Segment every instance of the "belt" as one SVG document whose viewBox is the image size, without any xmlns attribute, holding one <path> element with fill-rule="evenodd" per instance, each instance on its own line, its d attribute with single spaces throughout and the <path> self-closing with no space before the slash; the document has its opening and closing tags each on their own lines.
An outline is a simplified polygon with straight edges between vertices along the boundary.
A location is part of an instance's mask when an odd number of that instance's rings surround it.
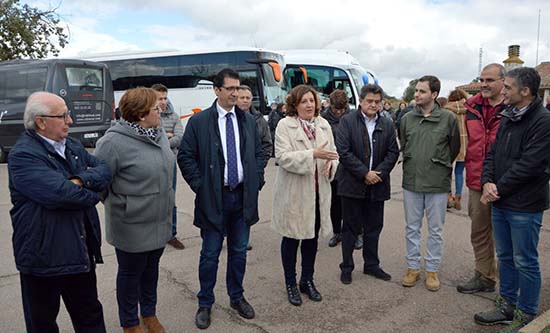
<svg viewBox="0 0 550 333">
<path fill-rule="evenodd" d="M 233 189 L 231 189 L 231 187 L 227 185 L 224 185 L 223 188 L 224 191 L 232 192 L 236 192 L 237 191 L 242 190 L 242 183 L 240 183 Z"/>
</svg>

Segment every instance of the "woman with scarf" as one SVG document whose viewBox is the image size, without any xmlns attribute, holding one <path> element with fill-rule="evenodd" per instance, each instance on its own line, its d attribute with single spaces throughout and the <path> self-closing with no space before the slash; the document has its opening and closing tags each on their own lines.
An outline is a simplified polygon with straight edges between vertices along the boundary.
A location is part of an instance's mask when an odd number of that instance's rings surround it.
<svg viewBox="0 0 550 333">
<path fill-rule="evenodd" d="M 465 155 L 468 141 L 468 137 L 466 127 L 466 109 L 464 105 L 468 97 L 467 93 L 461 89 L 457 89 L 450 92 L 448 99 L 448 103 L 444 107 L 455 114 L 460 132 L 460 151 L 455 161 L 454 171 L 455 185 L 455 194 L 449 194 L 447 207 L 461 210 L 461 201 L 464 179 Z"/>
<path fill-rule="evenodd" d="M 109 130 L 98 142 L 94 153 L 97 157 L 106 161 L 112 171 L 112 181 L 104 198 L 106 231 L 106 241 L 115 247 L 118 264 L 117 283 L 117 297 L 120 323 L 125 333 L 140 333 L 144 331 L 158 333 L 166 331 L 156 316 L 157 290 L 159 263 L 166 244 L 172 237 L 172 210 L 174 203 L 173 179 L 175 162 L 166 134 L 160 125 L 160 112 L 155 91 L 149 88 L 136 88 L 126 91 L 119 102 L 119 106 L 123 119 Z M 143 327 L 138 316 L 138 303 L 140 311 Z"/>
<path fill-rule="evenodd" d="M 291 90 L 286 99 L 287 117 L 281 120 L 277 127 L 275 137 L 275 157 L 279 166 L 275 183 L 272 222 L 273 228 L 282 235 L 281 253 L 288 299 L 291 304 L 297 306 L 302 304 L 300 292 L 304 293 L 313 301 L 321 301 L 322 297 L 313 281 L 314 269 L 319 235 L 328 236 L 333 232 L 330 217 L 331 195 L 331 181 L 337 168 L 337 154 L 330 125 L 326 120 L 319 116 L 321 105 L 317 92 L 310 86 L 300 85 Z M 298 291 L 296 280 L 296 265 L 298 248 L 300 248 L 302 258 L 301 263 L 302 268 Z"/>
</svg>

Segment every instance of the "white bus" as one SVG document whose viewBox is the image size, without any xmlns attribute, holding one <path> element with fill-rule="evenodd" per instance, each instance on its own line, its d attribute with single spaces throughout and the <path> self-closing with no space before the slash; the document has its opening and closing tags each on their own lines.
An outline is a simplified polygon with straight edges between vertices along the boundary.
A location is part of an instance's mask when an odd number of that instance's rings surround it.
<svg viewBox="0 0 550 333">
<path fill-rule="evenodd" d="M 216 97 L 213 90 L 212 79 L 222 68 L 230 68 L 238 72 L 241 79 L 241 84 L 248 85 L 252 90 L 254 107 L 263 114 L 267 114 L 269 110 L 268 106 L 276 102 L 281 102 L 284 97 L 282 81 L 282 72 L 285 66 L 282 55 L 276 52 L 255 48 L 242 48 L 238 49 L 197 52 L 166 51 L 152 52 L 118 53 L 90 56 L 85 59 L 105 63 L 109 67 L 115 92 L 116 105 L 126 89 L 140 86 L 149 87 L 156 83 L 164 84 L 169 89 L 168 96 L 177 113 L 185 126 L 188 117 L 202 110 L 211 106 Z"/>
<path fill-rule="evenodd" d="M 285 81 L 288 90 L 300 84 L 310 84 L 321 94 L 321 98 L 327 99 L 331 92 L 336 89 L 342 89 L 348 94 L 350 107 L 355 109 L 359 103 L 359 93 L 362 86 L 369 83 L 378 83 L 378 79 L 372 71 L 364 69 L 355 58 L 346 51 L 318 49 L 297 49 L 293 50 L 285 50 L 279 51 L 284 55 L 286 66 L 284 72 Z"/>
</svg>

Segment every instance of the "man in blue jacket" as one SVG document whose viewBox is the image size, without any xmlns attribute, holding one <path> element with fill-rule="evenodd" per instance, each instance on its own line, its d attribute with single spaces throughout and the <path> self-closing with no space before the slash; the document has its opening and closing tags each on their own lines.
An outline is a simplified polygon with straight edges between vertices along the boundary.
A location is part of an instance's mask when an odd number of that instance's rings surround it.
<svg viewBox="0 0 550 333">
<path fill-rule="evenodd" d="M 99 192 L 103 191 L 111 180 L 108 165 L 88 153 L 80 142 L 67 136 L 72 119 L 64 100 L 56 95 L 44 92 L 36 92 L 28 98 L 24 115 L 25 131 L 11 150 L 8 160 L 9 186 L 13 207 L 10 211 L 13 228 L 13 244 L 16 267 L 20 272 L 21 288 L 27 332 L 58 332 L 56 320 L 62 296 L 76 332 L 105 332 L 102 306 L 98 299 L 95 270 L 95 263 L 102 263 L 101 250 L 101 236 L 99 220 L 95 206 L 100 200 Z"/>
<path fill-rule="evenodd" d="M 265 159 L 253 115 L 244 112 L 236 106 L 240 81 L 238 73 L 230 69 L 223 69 L 213 79 L 214 92 L 218 97 L 211 107 L 191 117 L 186 127 L 178 155 L 178 164 L 185 180 L 196 194 L 194 214 L 194 225 L 201 229 L 202 246 L 199 265 L 200 290 L 198 294 L 199 308 L 196 315 L 196 324 L 199 329 L 209 328 L 211 308 L 215 300 L 213 291 L 216 281 L 219 257 L 225 235 L 227 235 L 228 256 L 226 281 L 231 307 L 237 310 L 239 315 L 247 319 L 252 319 L 255 315 L 253 308 L 244 298 L 243 282 L 246 264 L 246 250 L 249 238 L 250 226 L 258 221 L 258 194 L 263 182 Z"/>
</svg>

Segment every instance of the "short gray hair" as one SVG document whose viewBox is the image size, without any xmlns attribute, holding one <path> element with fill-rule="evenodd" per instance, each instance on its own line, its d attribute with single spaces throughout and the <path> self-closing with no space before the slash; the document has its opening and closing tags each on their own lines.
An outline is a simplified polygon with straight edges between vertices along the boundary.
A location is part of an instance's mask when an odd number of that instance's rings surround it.
<svg viewBox="0 0 550 333">
<path fill-rule="evenodd" d="M 35 92 L 28 97 L 24 113 L 24 125 L 25 129 L 36 129 L 35 118 L 38 116 L 50 114 L 51 110 L 50 106 L 45 103 L 42 99 L 44 92 Z"/>
<path fill-rule="evenodd" d="M 499 76 L 502 80 L 506 74 L 506 70 L 504 66 L 500 64 L 496 63 L 492 63 L 487 65 L 482 69 L 485 70 L 492 67 L 496 67 L 499 71 Z"/>
</svg>

